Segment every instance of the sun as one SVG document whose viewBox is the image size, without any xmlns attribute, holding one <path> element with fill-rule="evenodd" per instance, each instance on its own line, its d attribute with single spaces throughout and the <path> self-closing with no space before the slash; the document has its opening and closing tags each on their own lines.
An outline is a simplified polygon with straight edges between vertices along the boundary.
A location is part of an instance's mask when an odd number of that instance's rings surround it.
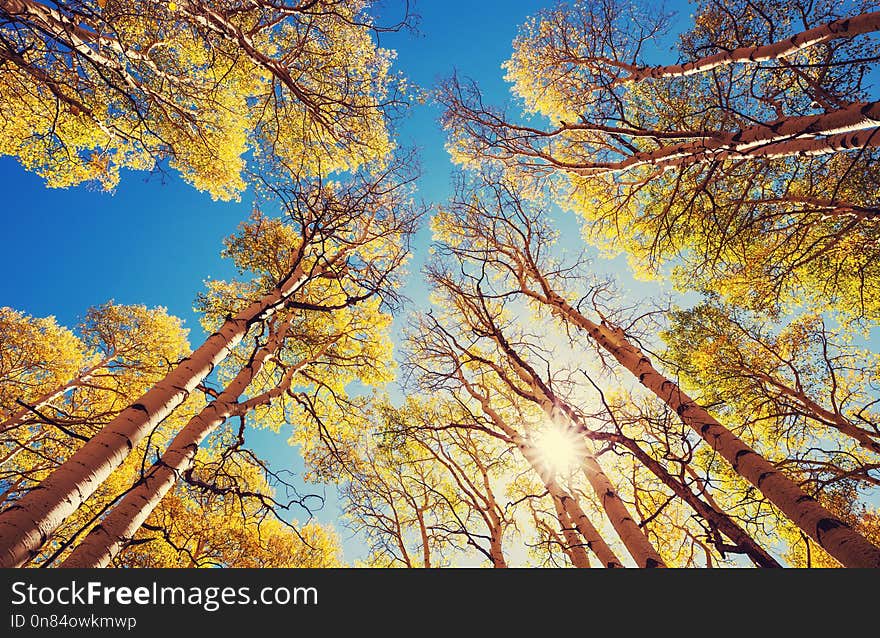
<svg viewBox="0 0 880 638">
<path fill-rule="evenodd" d="M 572 428 L 567 428 L 555 423 L 549 425 L 536 435 L 535 442 L 539 461 L 546 470 L 555 475 L 571 473 L 581 466 L 585 453 L 583 436 Z"/>
</svg>

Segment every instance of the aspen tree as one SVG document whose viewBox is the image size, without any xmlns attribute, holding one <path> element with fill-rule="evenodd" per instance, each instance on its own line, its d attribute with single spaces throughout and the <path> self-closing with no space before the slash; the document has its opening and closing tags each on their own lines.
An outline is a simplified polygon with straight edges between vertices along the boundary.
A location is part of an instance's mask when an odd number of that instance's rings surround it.
<svg viewBox="0 0 880 638">
<path fill-rule="evenodd" d="M 388 165 L 382 173 L 355 175 L 347 185 L 307 182 L 284 191 L 275 188 L 290 224 L 285 227 L 274 226 L 273 232 L 282 232 L 294 239 L 284 261 L 273 260 L 272 264 L 284 264 L 252 287 L 250 299 L 228 314 L 216 331 L 164 378 L 111 421 L 37 487 L 1 514 L 0 564 L 12 566 L 22 562 L 45 542 L 51 533 L 124 460 L 132 448 L 160 421 L 169 415 L 234 348 L 253 327 L 285 308 L 315 308 L 305 293 L 310 286 L 322 288 L 324 281 L 335 281 L 344 292 L 351 284 L 350 297 L 344 296 L 343 308 L 384 292 L 393 295 L 393 272 L 406 260 L 407 240 L 418 214 L 411 208 L 406 180 L 394 182 L 395 165 Z"/>
<path fill-rule="evenodd" d="M 649 358 L 628 337 L 624 330 L 602 317 L 593 320 L 579 310 L 558 291 L 554 282 L 565 286 L 567 269 L 553 265 L 547 253 L 553 234 L 522 202 L 514 188 L 497 182 L 488 186 L 483 205 L 479 193 L 467 192 L 457 200 L 452 212 L 434 221 L 441 252 L 463 264 L 474 263 L 479 268 L 493 268 L 501 277 L 502 287 L 546 309 L 561 321 L 577 330 L 625 369 L 643 386 L 667 405 L 738 473 L 756 487 L 806 534 L 846 566 L 880 566 L 880 551 L 825 508 L 755 450 L 739 438 L 682 390 L 676 382 L 654 367 Z M 481 292 L 481 278 L 468 280 L 470 301 L 461 302 L 470 314 L 484 322 L 484 329 L 492 336 L 491 317 L 486 300 L 496 297 L 496 293 Z M 500 348 L 505 346 L 496 333 Z M 545 400 L 550 395 L 541 389 Z"/>
<path fill-rule="evenodd" d="M 387 155 L 393 147 L 385 118 L 401 102 L 398 77 L 389 69 L 393 54 L 376 46 L 374 31 L 400 27 L 376 25 L 365 2 L 328 0 L 303 5 L 281 5 L 269 1 L 216 4 L 197 1 L 104 0 L 46 3 L 35 0 L 0 1 L 0 113 L 0 153 L 17 157 L 24 167 L 43 176 L 49 186 L 62 187 L 93 181 L 110 190 L 118 183 L 120 168 L 147 170 L 168 165 L 192 185 L 219 199 L 236 199 L 245 188 L 245 154 L 252 150 L 257 158 L 273 157 L 296 170 L 313 174 L 352 169 Z"/>
<path fill-rule="evenodd" d="M 868 72 L 877 59 L 878 11 L 869 2 L 700 1 L 692 27 L 678 39 L 679 64 L 657 66 L 644 59 L 648 43 L 668 29 L 667 16 L 643 6 L 608 1 L 565 4 L 543 11 L 523 25 L 506 68 L 512 91 L 534 117 L 527 122 L 485 103 L 477 85 L 454 77 L 439 90 L 452 158 L 467 168 L 487 163 L 502 167 L 528 190 L 552 192 L 557 203 L 580 214 L 586 240 L 612 253 L 625 252 L 640 275 L 662 278 L 668 266 L 676 266 L 674 279 L 680 289 L 718 292 L 733 302 L 775 314 L 798 302 L 824 309 L 829 303 L 854 319 L 872 321 L 878 317 L 876 161 L 880 113 Z"/>
</svg>

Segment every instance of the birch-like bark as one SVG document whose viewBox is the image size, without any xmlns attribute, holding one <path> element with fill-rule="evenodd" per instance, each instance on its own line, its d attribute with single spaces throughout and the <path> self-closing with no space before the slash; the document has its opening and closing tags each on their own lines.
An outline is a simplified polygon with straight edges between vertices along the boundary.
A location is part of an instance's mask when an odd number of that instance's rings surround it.
<svg viewBox="0 0 880 638">
<path fill-rule="evenodd" d="M 846 567 L 880 567 L 880 550 L 809 495 L 797 484 L 715 419 L 706 409 L 699 405 L 674 382 L 655 369 L 648 358 L 627 339 L 624 332 L 605 323 L 598 324 L 587 318 L 555 291 L 534 260 L 528 238 L 524 248 L 504 254 L 513 255 L 511 270 L 523 295 L 547 306 L 552 313 L 581 330 L 600 348 L 609 353 L 643 385 L 677 414 L 684 424 L 690 427 L 740 475 L 760 490 L 763 495 L 806 534 Z M 545 404 L 545 412 L 555 407 L 549 399 L 552 393 L 544 387 L 537 376 L 528 374 L 527 365 L 519 359 L 513 367 L 524 382 L 530 375 L 534 380 L 536 394 Z M 494 337 L 501 348 L 508 352 L 508 358 L 515 354 L 497 333 Z M 587 434 L 587 430 L 568 414 L 569 420 Z"/>
<path fill-rule="evenodd" d="M 564 550 L 576 568 L 591 568 L 589 557 L 583 547 L 583 541 L 579 539 L 573 522 L 561 501 L 558 498 L 552 497 L 560 527 L 565 540 Z"/>
<path fill-rule="evenodd" d="M 730 517 L 711 503 L 705 502 L 692 492 L 689 487 L 670 474 L 666 468 L 639 446 L 637 442 L 627 437 L 615 435 L 608 435 L 608 439 L 619 443 L 632 452 L 636 459 L 697 513 L 702 518 L 733 542 L 737 549 L 746 554 L 757 566 L 767 568 L 781 568 L 782 566 Z"/>
<path fill-rule="evenodd" d="M 582 471 L 597 497 L 617 534 L 638 566 L 650 568 L 665 567 L 665 562 L 653 546 L 642 529 L 632 517 L 627 507 L 620 497 L 616 489 L 593 454 L 587 453 L 582 460 Z"/>
<path fill-rule="evenodd" d="M 145 436 L 186 399 L 189 394 L 242 339 L 252 325 L 269 317 L 291 297 L 309 278 L 300 265 L 287 278 L 267 294 L 231 317 L 196 350 L 179 364 L 162 380 L 124 410 L 41 483 L 0 514 L 0 567 L 17 567 L 36 554 L 58 526 L 79 507 L 124 460 L 131 451 Z"/>
<path fill-rule="evenodd" d="M 841 108 L 814 115 L 784 117 L 774 121 L 755 124 L 732 133 L 721 131 L 651 131 L 622 129 L 591 123 L 564 124 L 551 132 L 507 124 L 503 125 L 510 134 L 506 137 L 496 130 L 497 139 L 487 143 L 514 157 L 523 157 L 544 161 L 551 167 L 584 176 L 612 174 L 639 168 L 653 168 L 661 172 L 724 159 L 773 158 L 820 155 L 880 146 L 880 101 L 853 103 Z M 584 161 L 575 159 L 562 159 L 529 143 L 534 139 L 551 139 L 570 131 L 590 131 L 658 139 L 690 138 L 691 141 L 663 145 L 651 151 L 634 151 L 615 161 Z M 483 121 L 479 115 L 471 115 L 475 120 L 492 129 L 499 129 L 498 121 Z"/>
<path fill-rule="evenodd" d="M 584 445 L 581 451 L 583 472 L 599 500 L 611 523 L 621 540 L 638 566 L 648 568 L 666 567 L 665 563 L 644 532 L 635 521 L 612 483 L 591 451 Z M 561 406 L 542 381 L 515 352 L 497 331 L 491 336 L 504 352 L 518 377 L 535 392 L 535 401 L 551 421 L 562 416 L 573 427 L 582 432 L 586 430 L 578 420 L 574 418 L 571 410 L 560 410 Z"/>
<path fill-rule="evenodd" d="M 740 159 L 750 157 L 777 158 L 791 156 L 819 155 L 880 145 L 876 129 L 880 124 L 880 102 L 852 103 L 841 109 L 816 115 L 787 117 L 775 121 L 753 125 L 731 134 L 716 132 L 698 142 L 688 142 L 661 147 L 653 151 L 637 152 L 617 162 L 581 164 L 566 162 L 560 165 L 582 175 L 597 175 L 648 166 L 663 170 L 668 170 L 725 158 Z"/>
<path fill-rule="evenodd" d="M 488 505 L 487 510 L 479 513 L 486 521 L 489 532 L 489 558 L 494 568 L 508 568 L 503 549 L 503 534 L 504 528 L 502 520 L 498 513 L 499 509 L 491 489 L 487 489 L 486 492 L 486 498 Z M 488 488 L 488 477 L 483 469 L 485 482 Z"/>
<path fill-rule="evenodd" d="M 552 497 L 559 501 L 569 518 L 584 540 L 584 544 L 593 552 L 605 568 L 623 568 L 624 565 L 604 540 L 576 499 L 570 494 L 559 486 L 554 480 L 545 485 Z"/>
<path fill-rule="evenodd" d="M 501 536 L 495 532 L 497 530 L 491 530 L 490 539 L 490 546 L 489 550 L 490 558 L 493 568 L 506 568 L 508 567 L 503 551 Z"/>
<path fill-rule="evenodd" d="M 620 78 L 619 83 L 634 82 L 652 78 L 666 78 L 687 76 L 738 63 L 757 63 L 792 56 L 809 48 L 838 39 L 847 39 L 880 30 L 880 12 L 871 12 L 834 21 L 798 33 L 788 38 L 768 44 L 748 47 L 740 47 L 680 64 L 645 67 L 636 67 L 629 65 L 619 65 L 631 70 L 627 76 Z"/>
<path fill-rule="evenodd" d="M 540 478 L 551 497 L 559 501 L 584 540 L 584 544 L 594 553 L 603 566 L 610 568 L 619 568 L 624 566 L 612 549 L 608 545 L 575 499 L 562 488 L 541 461 L 539 452 L 534 445 L 524 438 L 501 417 L 491 406 L 487 398 L 476 390 L 464 377 L 459 369 L 458 378 L 465 390 L 480 403 L 482 411 L 514 444 L 527 462 Z"/>
<path fill-rule="evenodd" d="M 171 110 L 178 110 L 178 106 L 167 97 L 145 85 L 129 73 L 124 64 L 101 53 L 102 48 L 108 49 L 116 54 L 148 66 L 153 74 L 173 85 L 177 79 L 167 74 L 155 61 L 141 51 L 125 46 L 117 39 L 83 27 L 82 15 L 68 16 L 63 12 L 33 0 L 0 0 L 0 14 L 19 20 L 27 21 L 40 31 L 47 34 L 97 67 L 118 73 L 129 88 L 142 90 Z M 265 69 L 288 88 L 291 92 L 310 112 L 318 124 L 329 129 L 329 123 L 312 98 L 296 82 L 285 64 L 266 55 L 255 45 L 250 34 L 231 22 L 220 12 L 205 4 L 180 1 L 176 10 L 182 15 L 187 16 L 200 26 L 236 44 L 252 61 Z M 38 79 L 46 82 L 57 96 L 66 102 L 81 106 L 79 102 L 65 94 L 59 85 L 38 69 L 31 68 L 22 60 L 13 60 Z M 90 115 L 91 111 L 83 107 L 83 111 Z"/>
<path fill-rule="evenodd" d="M 841 201 L 814 197 L 789 195 L 773 198 L 762 198 L 751 201 L 755 204 L 782 205 L 796 204 L 806 208 L 790 211 L 795 214 L 800 213 L 821 213 L 825 218 L 836 217 L 855 217 L 861 220 L 870 221 L 880 219 L 880 208 L 873 206 L 863 206 Z"/>
<path fill-rule="evenodd" d="M 599 499 L 613 527 L 638 566 L 651 568 L 666 567 L 665 563 L 642 529 L 634 520 L 625 504 L 620 497 L 616 489 L 593 454 L 587 454 L 582 461 L 584 474 Z"/>
<path fill-rule="evenodd" d="M 291 325 L 287 321 L 278 328 L 218 396 L 198 414 L 177 434 L 161 457 L 98 525 L 94 527 L 63 562 L 60 567 L 95 567 L 106 567 L 137 531 L 179 478 L 193 466 L 198 449 L 203 440 L 235 412 L 239 398 L 263 367 L 267 359 L 278 351 Z"/>
<path fill-rule="evenodd" d="M 556 313 L 586 332 L 595 343 L 610 354 L 644 386 L 659 398 L 720 455 L 728 461 L 736 472 L 760 490 L 764 496 L 831 555 L 847 567 L 880 567 L 880 550 L 821 505 L 769 462 L 720 423 L 690 397 L 674 382 L 657 371 L 646 356 L 628 340 L 621 330 L 593 322 L 584 316 L 551 289 L 545 278 L 538 276 L 544 292 L 539 299 L 550 305 Z"/>
</svg>

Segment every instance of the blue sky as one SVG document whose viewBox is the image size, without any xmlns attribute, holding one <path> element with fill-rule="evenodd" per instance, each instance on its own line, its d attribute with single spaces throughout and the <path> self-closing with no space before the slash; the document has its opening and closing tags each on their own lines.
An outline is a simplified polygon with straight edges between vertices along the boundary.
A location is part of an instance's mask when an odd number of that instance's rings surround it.
<svg viewBox="0 0 880 638">
<path fill-rule="evenodd" d="M 3 231 L 0 270 L 7 274 L 0 282 L 0 303 L 36 316 L 54 315 L 62 325 L 73 326 L 89 307 L 113 299 L 118 303 L 166 306 L 171 313 L 184 319 L 194 346 L 204 337 L 191 306 L 205 279 L 233 276 L 232 266 L 219 257 L 222 241 L 251 212 L 247 196 L 240 203 L 220 203 L 184 184 L 175 174 L 160 176 L 126 172 L 113 195 L 80 187 L 61 190 L 46 189 L 40 178 L 23 170 L 14 158 L 2 157 L 0 161 L 0 186 L 4 195 L 0 210 Z M 382 34 L 381 45 L 398 51 L 397 68 L 416 84 L 427 89 L 454 71 L 479 81 L 489 103 L 504 103 L 511 100 L 500 65 L 511 53 L 511 44 L 520 23 L 550 2 L 518 0 L 449 1 L 422 0 L 414 8 L 421 18 L 419 33 Z M 430 104 L 416 105 L 399 130 L 399 144 L 420 148 L 423 175 L 419 183 L 419 195 L 428 202 L 442 202 L 448 197 L 452 165 L 444 148 L 444 136 L 437 123 L 440 109 Z M 252 437 L 255 448 L 276 467 L 300 466 L 296 452 L 283 444 L 290 432 L 277 437 L 263 432 Z M 406 292 L 417 302 L 424 298 L 417 269 L 427 251 L 428 235 L 423 229 L 416 242 L 412 278 Z M 338 515 L 332 498 L 319 518 L 331 521 Z M 358 542 L 349 539 L 345 545 L 347 559 L 358 557 Z M 686 20 L 689 10 L 683 0 L 672 2 Z M 627 284 L 622 259 L 611 263 Z"/>
<path fill-rule="evenodd" d="M 0 185 L 5 198 L 0 206 L 3 234 L 0 266 L 7 275 L 0 283 L 0 303 L 38 316 L 55 315 L 61 324 L 73 325 L 88 307 L 112 298 L 117 302 L 167 306 L 170 312 L 186 320 L 194 342 L 202 335 L 191 306 L 205 279 L 231 276 L 231 266 L 219 257 L 222 241 L 251 210 L 247 195 L 238 203 L 216 202 L 182 182 L 174 173 L 161 175 L 124 171 L 122 181 L 113 194 L 83 188 L 47 189 L 40 177 L 25 171 L 13 157 L 0 157 Z M 500 64 L 509 57 L 512 41 L 522 21 L 551 2 L 531 0 L 487 0 L 480 2 L 422 0 L 415 7 L 421 18 L 418 34 L 406 32 L 382 35 L 381 44 L 398 52 L 397 67 L 414 83 L 427 89 L 454 71 L 477 80 L 492 104 L 511 101 Z M 415 105 L 406 120 L 399 125 L 399 144 L 419 148 L 423 172 L 418 193 L 427 202 L 442 202 L 448 197 L 452 165 L 444 148 L 444 136 L 437 123 L 440 110 L 431 104 Z M 426 248 L 427 233 L 420 233 L 416 256 Z M 677 0 L 681 13 L 687 16 L 687 5 Z"/>
</svg>

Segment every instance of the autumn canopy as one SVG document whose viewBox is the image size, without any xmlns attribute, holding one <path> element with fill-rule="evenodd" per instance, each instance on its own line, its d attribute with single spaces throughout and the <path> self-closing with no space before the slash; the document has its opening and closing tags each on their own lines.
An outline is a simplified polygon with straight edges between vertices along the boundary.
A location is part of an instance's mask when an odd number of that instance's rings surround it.
<svg viewBox="0 0 880 638">
<path fill-rule="evenodd" d="M 484 55 L 506 61 L 479 79 L 431 54 L 431 34 L 451 28 L 404 2 L 232 0 L 0 0 L 0 169 L 9 189 L 53 189 L 62 202 L 86 196 L 126 224 L 142 213 L 113 203 L 138 179 L 144 193 L 186 192 L 206 205 L 174 212 L 204 227 L 168 246 L 151 234 L 121 234 L 98 255 L 83 245 L 81 264 L 54 263 L 59 272 L 139 268 L 129 243 L 139 243 L 168 262 L 174 282 L 146 274 L 109 301 L 27 300 L 13 291 L 0 297 L 0 566 L 5 567 L 722 567 L 880 567 L 880 12 L 870 0 L 699 0 L 660 12 L 649 2 L 586 0 L 535 6 L 502 37 L 487 30 Z M 188 265 L 231 209 L 240 223 L 220 229 L 224 266 Z M 169 295 L 180 282 L 197 290 L 193 314 Z M 10 228 L 26 212 L 10 206 L 1 213 Z M 39 246 L 41 238 L 9 235 L 8 240 Z M 418 61 L 434 63 L 424 83 Z"/>
</svg>

